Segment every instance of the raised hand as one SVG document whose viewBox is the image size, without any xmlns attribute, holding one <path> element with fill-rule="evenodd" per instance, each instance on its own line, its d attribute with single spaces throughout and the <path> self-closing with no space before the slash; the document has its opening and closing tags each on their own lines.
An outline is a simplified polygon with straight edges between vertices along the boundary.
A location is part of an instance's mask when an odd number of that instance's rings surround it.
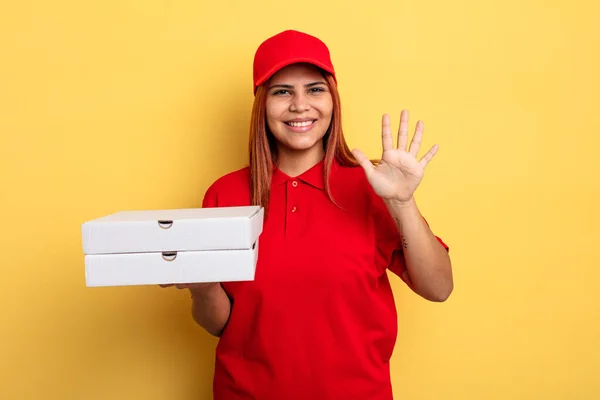
<svg viewBox="0 0 600 400">
<path fill-rule="evenodd" d="M 401 113 L 401 119 L 398 134 L 398 147 L 393 149 L 393 141 L 389 114 L 384 114 L 382 120 L 382 143 L 383 151 L 380 163 L 375 167 L 361 150 L 355 149 L 351 152 L 363 168 L 369 182 L 377 194 L 385 200 L 406 203 L 413 199 L 413 194 L 423 178 L 425 168 L 437 152 L 439 146 L 435 145 L 418 161 L 417 157 L 423 136 L 423 124 L 421 120 L 417 122 L 415 133 L 410 143 L 410 148 L 406 149 L 408 141 L 408 111 L 404 109 Z"/>
</svg>

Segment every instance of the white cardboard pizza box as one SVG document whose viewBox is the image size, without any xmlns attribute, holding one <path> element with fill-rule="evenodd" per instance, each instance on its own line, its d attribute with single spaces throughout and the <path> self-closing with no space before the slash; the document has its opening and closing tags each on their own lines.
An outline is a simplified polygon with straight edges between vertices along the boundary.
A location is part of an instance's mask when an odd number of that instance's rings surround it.
<svg viewBox="0 0 600 400">
<path fill-rule="evenodd" d="M 182 283 L 249 281 L 254 280 L 258 249 L 258 239 L 253 248 L 241 250 L 214 250 L 166 252 L 130 253 L 86 255 L 85 260 L 86 283 L 87 287 L 144 285 Z"/>
<path fill-rule="evenodd" d="M 85 255 L 102 254 L 179 251 L 218 250 L 250 249 L 262 232 L 263 218 L 263 209 L 258 206 L 245 206 L 241 207 L 230 207 L 160 210 L 123 211 L 86 222 L 82 226 L 83 248 Z"/>
<path fill-rule="evenodd" d="M 217 282 L 253 280 L 258 254 L 258 240 L 263 228 L 264 210 L 257 206 L 238 207 L 129 211 L 124 211 L 86 222 L 82 226 L 83 245 L 85 256 L 86 286 L 113 286 L 205 282 Z"/>
</svg>

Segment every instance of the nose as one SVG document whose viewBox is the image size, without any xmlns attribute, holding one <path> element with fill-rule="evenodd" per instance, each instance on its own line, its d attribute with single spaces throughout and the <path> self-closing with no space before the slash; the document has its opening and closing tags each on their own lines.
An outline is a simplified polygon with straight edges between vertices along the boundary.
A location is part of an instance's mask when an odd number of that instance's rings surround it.
<svg viewBox="0 0 600 400">
<path fill-rule="evenodd" d="M 290 112 L 300 113 L 308 111 L 310 108 L 309 100 L 305 94 L 301 93 L 295 93 L 292 98 L 289 108 Z"/>
</svg>

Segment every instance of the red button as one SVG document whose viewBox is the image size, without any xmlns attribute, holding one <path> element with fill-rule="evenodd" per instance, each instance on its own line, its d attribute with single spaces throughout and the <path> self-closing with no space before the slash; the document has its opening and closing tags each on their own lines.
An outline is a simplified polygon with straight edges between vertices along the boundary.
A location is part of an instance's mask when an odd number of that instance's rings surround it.
<svg viewBox="0 0 600 400">
<path fill-rule="evenodd" d="M 298 182 L 297 181 L 293 181 L 292 184 L 293 187 L 297 187 L 298 186 Z"/>
</svg>

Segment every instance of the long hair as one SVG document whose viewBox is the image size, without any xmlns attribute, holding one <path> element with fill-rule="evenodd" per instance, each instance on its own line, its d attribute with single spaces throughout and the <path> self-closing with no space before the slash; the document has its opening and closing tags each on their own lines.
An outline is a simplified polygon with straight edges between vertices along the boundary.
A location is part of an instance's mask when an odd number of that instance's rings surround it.
<svg viewBox="0 0 600 400">
<path fill-rule="evenodd" d="M 249 156 L 250 178 L 251 204 L 261 206 L 268 210 L 273 163 L 277 156 L 276 138 L 268 131 L 266 120 L 266 108 L 267 90 L 265 85 L 261 85 L 257 89 L 252 110 L 249 139 Z M 340 165 L 355 167 L 359 165 L 350 150 L 343 135 L 340 96 L 333 76 L 323 71 L 322 73 L 328 85 L 333 102 L 333 110 L 331 123 L 323 138 L 323 143 L 325 152 L 324 163 L 324 178 L 326 194 L 333 203 L 337 205 L 331 193 L 329 182 L 331 168 L 334 158 Z"/>
</svg>

